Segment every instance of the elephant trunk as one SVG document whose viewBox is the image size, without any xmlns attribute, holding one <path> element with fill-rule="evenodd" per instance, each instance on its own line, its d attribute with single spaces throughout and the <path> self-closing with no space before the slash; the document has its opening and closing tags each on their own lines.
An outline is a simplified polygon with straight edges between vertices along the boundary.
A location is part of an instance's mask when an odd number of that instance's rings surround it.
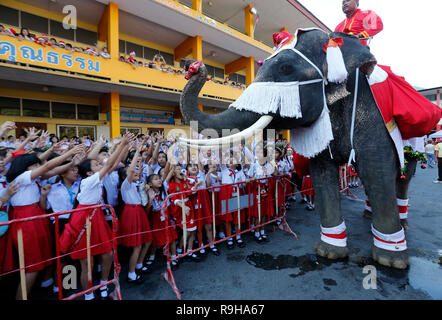
<svg viewBox="0 0 442 320">
<path fill-rule="evenodd" d="M 207 75 L 207 70 L 204 64 L 202 62 L 199 67 L 192 75 L 185 87 L 180 98 L 180 108 L 184 118 L 188 121 L 198 121 L 198 132 L 204 129 L 212 129 L 218 132 L 219 136 L 221 136 L 222 130 L 225 129 L 234 130 L 232 129 L 244 130 L 251 127 L 256 130 L 258 129 L 262 129 L 270 123 L 270 121 L 262 121 L 262 116 L 256 113 L 248 111 L 239 111 L 233 108 L 230 108 L 219 114 L 207 114 L 201 111 L 197 106 L 198 102 L 197 101 L 199 94 L 206 81 Z M 186 70 L 189 69 L 189 64 L 194 61 L 188 60 L 186 63 Z M 264 117 L 271 119 L 273 117 L 265 116 Z M 240 136 L 244 136 L 243 132 Z M 259 124 L 254 126 L 257 122 Z"/>
</svg>

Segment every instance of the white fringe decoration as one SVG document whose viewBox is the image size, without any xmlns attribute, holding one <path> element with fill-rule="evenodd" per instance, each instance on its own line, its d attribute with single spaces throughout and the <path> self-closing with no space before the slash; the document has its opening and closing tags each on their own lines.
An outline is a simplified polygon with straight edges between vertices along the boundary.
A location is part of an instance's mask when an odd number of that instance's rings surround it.
<svg viewBox="0 0 442 320">
<path fill-rule="evenodd" d="M 328 72 L 327 77 L 329 82 L 338 83 L 342 83 L 347 79 L 348 73 L 344 61 L 342 53 L 339 47 L 335 47 L 329 46 L 327 49 L 326 57 L 328 68 Z"/>
<path fill-rule="evenodd" d="M 307 158 L 313 158 L 327 148 L 332 140 L 334 139 L 332 129 L 329 113 L 328 107 L 325 105 L 323 110 L 319 118 L 310 127 L 304 128 L 298 128 L 294 129 L 293 141 L 291 141 L 296 153 L 300 154 Z"/>
<path fill-rule="evenodd" d="M 261 114 L 277 113 L 283 117 L 302 118 L 299 90 L 300 82 L 254 82 L 247 88 L 235 102 L 229 106 L 239 110 L 246 110 Z"/>
</svg>

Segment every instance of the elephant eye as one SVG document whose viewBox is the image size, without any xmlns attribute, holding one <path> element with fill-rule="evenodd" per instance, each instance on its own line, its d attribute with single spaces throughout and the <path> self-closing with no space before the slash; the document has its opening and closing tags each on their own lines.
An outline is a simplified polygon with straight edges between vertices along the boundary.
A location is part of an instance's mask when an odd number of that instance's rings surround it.
<svg viewBox="0 0 442 320">
<path fill-rule="evenodd" d="M 284 64 L 280 66 L 280 70 L 283 74 L 288 75 L 292 73 L 293 71 L 293 66 L 290 64 Z"/>
</svg>

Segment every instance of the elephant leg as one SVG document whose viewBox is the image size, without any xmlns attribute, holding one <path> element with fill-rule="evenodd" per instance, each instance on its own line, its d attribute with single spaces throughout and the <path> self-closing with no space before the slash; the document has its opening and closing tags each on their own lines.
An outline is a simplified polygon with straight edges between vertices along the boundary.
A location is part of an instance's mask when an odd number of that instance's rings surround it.
<svg viewBox="0 0 442 320">
<path fill-rule="evenodd" d="M 339 167 L 334 162 L 323 159 L 316 158 L 311 160 L 310 166 L 312 179 L 315 193 L 316 206 L 320 212 L 321 228 L 321 240 L 315 244 L 314 249 L 319 256 L 325 257 L 332 259 L 344 258 L 348 256 L 349 252 L 347 247 L 345 229 L 345 224 L 341 215 L 341 208 L 339 186 Z"/>
<path fill-rule="evenodd" d="M 393 148 L 384 148 L 378 147 L 383 150 L 382 159 L 375 156 L 376 152 L 370 152 L 367 149 L 366 152 L 356 156 L 358 163 L 359 174 L 364 186 L 372 208 L 373 216 L 372 230 L 374 243 L 372 251 L 373 259 L 382 265 L 399 269 L 405 269 L 409 264 L 409 256 L 406 244 L 404 230 L 400 223 L 399 214 L 396 196 L 396 183 L 399 173 L 397 156 Z"/>
<path fill-rule="evenodd" d="M 417 160 L 413 159 L 408 161 L 407 166 L 405 174 L 405 179 L 397 178 L 397 201 L 399 210 L 400 220 L 402 227 L 407 231 L 409 227 L 408 222 L 408 205 L 409 201 L 408 196 L 408 189 L 412 178 L 415 173 L 417 165 Z"/>
</svg>

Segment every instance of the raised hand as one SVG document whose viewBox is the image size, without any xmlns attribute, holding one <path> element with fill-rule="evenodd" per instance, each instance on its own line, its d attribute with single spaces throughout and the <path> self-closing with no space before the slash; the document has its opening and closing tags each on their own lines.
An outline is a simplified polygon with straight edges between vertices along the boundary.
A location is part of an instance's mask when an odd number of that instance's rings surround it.
<svg viewBox="0 0 442 320">
<path fill-rule="evenodd" d="M 43 196 L 47 196 L 51 190 L 52 185 L 51 184 L 47 184 L 41 188 L 41 195 Z"/>
<path fill-rule="evenodd" d="M 63 143 L 61 142 L 57 142 L 59 143 L 54 144 L 52 148 L 53 153 L 54 152 L 58 152 L 62 149 L 63 145 Z"/>
<path fill-rule="evenodd" d="M 9 184 L 6 192 L 8 197 L 9 198 L 10 198 L 16 193 L 17 193 L 20 188 L 20 183 L 16 181 L 13 181 L 13 182 Z"/>
<path fill-rule="evenodd" d="M 27 134 L 27 138 L 31 141 L 36 139 L 41 130 L 36 131 L 36 128 L 33 127 L 31 128 L 26 129 L 26 127 L 24 130 Z"/>
<path fill-rule="evenodd" d="M 75 166 L 77 166 L 86 158 L 86 154 L 85 150 L 84 150 L 74 155 L 74 156 L 72 160 L 72 164 Z"/>
<path fill-rule="evenodd" d="M 11 121 L 7 121 L 3 123 L 0 128 L 0 137 L 2 137 L 8 133 L 8 132 L 17 128 L 15 124 L 16 123 Z"/>
</svg>

